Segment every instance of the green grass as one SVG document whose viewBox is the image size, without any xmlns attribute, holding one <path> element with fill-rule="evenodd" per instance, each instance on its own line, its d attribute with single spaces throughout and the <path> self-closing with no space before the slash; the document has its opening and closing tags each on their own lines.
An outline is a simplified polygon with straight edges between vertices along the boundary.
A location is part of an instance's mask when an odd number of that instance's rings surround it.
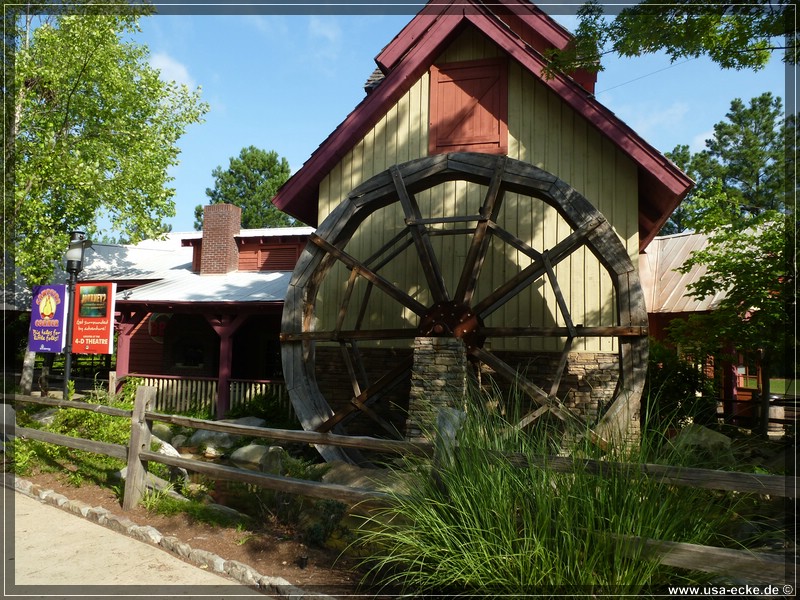
<svg viewBox="0 0 800 600">
<path fill-rule="evenodd" d="M 712 544 L 734 517 L 726 496 L 714 492 L 661 484 L 640 474 L 635 467 L 602 479 L 581 470 L 567 474 L 532 465 L 515 467 L 505 456 L 511 452 L 535 458 L 551 454 L 554 443 L 562 438 L 560 430 L 542 426 L 528 433 L 518 431 L 503 416 L 482 408 L 480 402 L 472 402 L 466 419 L 458 434 L 458 447 L 433 472 L 430 464 L 409 461 L 404 470 L 415 473 L 415 484 L 406 495 L 396 494 L 390 506 L 367 518 L 361 530 L 360 551 L 368 551 L 369 579 L 405 592 L 520 594 L 541 593 L 582 594 L 612 593 L 643 594 L 683 580 L 687 575 L 639 557 L 636 549 L 622 538 L 630 536 L 681 542 Z M 572 456 L 601 457 L 597 449 L 580 440 L 568 447 Z M 621 449 L 606 454 L 606 458 L 632 458 Z M 703 580 L 695 574 L 693 581 Z"/>
<path fill-rule="evenodd" d="M 798 392 L 797 379 L 790 379 L 770 378 L 770 393 L 779 395 L 790 394 L 797 394 Z"/>
</svg>

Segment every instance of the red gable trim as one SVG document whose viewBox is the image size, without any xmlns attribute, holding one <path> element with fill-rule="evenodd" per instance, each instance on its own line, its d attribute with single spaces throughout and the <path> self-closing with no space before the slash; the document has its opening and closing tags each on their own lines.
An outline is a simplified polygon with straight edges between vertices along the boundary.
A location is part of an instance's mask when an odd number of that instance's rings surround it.
<svg viewBox="0 0 800 600">
<path fill-rule="evenodd" d="M 387 107 L 393 106 L 422 75 L 437 56 L 457 34 L 463 23 L 459 8 L 449 7 L 445 12 L 438 14 L 426 36 L 410 49 L 402 62 L 388 74 L 382 83 L 358 105 L 321 145 L 310 158 L 279 190 L 273 201 L 274 205 L 309 225 L 318 226 L 318 186 L 327 174 L 343 157 L 384 115 Z"/>
<path fill-rule="evenodd" d="M 639 222 L 640 248 L 645 248 L 693 184 L 691 180 L 630 128 L 571 79 L 562 75 L 549 79 L 543 79 L 544 58 L 486 6 L 469 3 L 469 7 L 449 5 L 443 10 L 441 5 L 427 5 L 378 56 L 379 66 L 386 71 L 386 79 L 364 99 L 322 144 L 301 169 L 286 182 L 274 199 L 274 205 L 310 225 L 318 225 L 318 187 L 323 178 L 425 72 L 448 43 L 469 23 L 477 28 L 539 79 L 628 155 L 638 166 L 640 179 Z M 535 18 L 548 25 L 542 29 L 554 36 L 560 31 L 547 16 L 531 5 L 526 5 L 530 14 L 521 20 L 533 27 Z M 510 7 L 513 0 L 505 0 L 504 8 Z"/>
</svg>

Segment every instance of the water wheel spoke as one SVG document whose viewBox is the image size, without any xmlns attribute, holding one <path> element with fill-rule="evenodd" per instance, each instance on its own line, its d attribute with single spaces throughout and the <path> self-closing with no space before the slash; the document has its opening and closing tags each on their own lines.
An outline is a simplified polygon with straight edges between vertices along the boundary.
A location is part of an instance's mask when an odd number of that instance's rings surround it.
<svg viewBox="0 0 800 600">
<path fill-rule="evenodd" d="M 496 311 L 547 272 L 547 263 L 551 268 L 568 256 L 584 243 L 589 234 L 599 225 L 601 221 L 593 219 L 580 228 L 574 231 L 551 249 L 544 252 L 530 264 L 475 305 L 474 310 L 485 320 L 489 315 Z"/>
<path fill-rule="evenodd" d="M 331 244 L 318 236 L 312 233 L 308 240 L 359 274 L 399 303 L 419 315 L 423 314 L 426 310 L 425 306 L 411 297 L 405 292 L 347 253 Z"/>
<path fill-rule="evenodd" d="M 341 330 L 348 311 L 349 305 L 356 282 L 358 278 L 358 273 L 354 269 L 350 273 L 343 297 L 337 317 L 335 328 L 336 331 Z"/>
<path fill-rule="evenodd" d="M 533 260 L 541 260 L 542 256 L 541 252 L 540 252 L 519 238 L 513 235 L 492 221 L 489 226 L 492 230 L 493 235 L 494 235 L 517 250 L 524 254 Z"/>
<path fill-rule="evenodd" d="M 381 419 L 373 410 L 366 410 L 383 395 L 404 380 L 411 370 L 413 363 L 413 357 L 404 359 L 394 368 L 385 374 L 373 384 L 364 390 L 357 396 L 351 399 L 350 405 L 336 413 L 315 429 L 319 432 L 330 432 L 336 425 L 345 424 L 360 413 L 366 414 L 381 425 L 381 421 L 386 424 L 385 420 Z M 397 435 L 396 429 L 390 426 L 392 435 Z"/>
<path fill-rule="evenodd" d="M 401 174 L 397 166 L 392 166 L 390 170 L 397 195 L 405 215 L 407 226 L 410 230 L 428 286 L 435 301 L 440 302 L 450 300 L 443 275 L 425 226 L 418 222 L 422 217 L 419 207 L 413 195 L 409 193 L 405 185 Z"/>
<path fill-rule="evenodd" d="M 470 349 L 470 354 L 493 369 L 499 375 L 517 386 L 523 391 L 538 405 L 547 405 L 549 397 L 545 391 L 523 376 L 515 369 L 507 363 L 495 355 L 476 346 L 475 348 Z"/>
<path fill-rule="evenodd" d="M 558 365 L 554 374 L 553 382 L 551 387 L 550 394 L 551 397 L 557 397 L 557 393 L 568 361 L 568 355 L 571 350 L 573 341 L 574 338 L 570 337 L 566 340 Z"/>
<path fill-rule="evenodd" d="M 503 192 L 501 185 L 506 162 L 504 156 L 496 165 L 481 211 L 482 220 L 477 223 L 457 287 L 455 295 L 456 301 L 466 304 L 470 303 L 486 257 L 491 241 L 491 230 L 490 225 L 495 222 L 502 206 Z"/>
<path fill-rule="evenodd" d="M 506 337 L 570 337 L 570 329 L 563 326 L 549 326 L 547 327 L 482 327 L 479 332 L 487 337 L 501 338 Z M 648 336 L 648 328 L 643 326 L 613 326 L 585 327 L 577 324 L 574 328 L 574 337 L 611 337 L 615 338 L 644 337 Z"/>
<path fill-rule="evenodd" d="M 361 386 L 356 375 L 355 368 L 349 351 L 345 342 L 341 342 L 340 345 L 342 356 L 349 376 L 352 389 L 354 396 L 357 397 L 361 394 Z"/>
<path fill-rule="evenodd" d="M 282 333 L 279 338 L 281 342 L 309 341 L 320 342 L 351 342 L 356 340 L 363 341 L 374 341 L 398 339 L 412 339 L 418 335 L 418 329 L 400 328 L 394 329 L 370 329 L 364 330 L 360 329 L 331 331 L 306 331 L 295 333 Z"/>
<path fill-rule="evenodd" d="M 551 287 L 553 291 L 560 311 L 565 322 L 566 326 L 569 331 L 570 340 L 575 337 L 575 329 L 567 304 L 560 287 L 550 260 L 549 254 L 544 254 L 543 260 L 547 276 L 550 282 Z"/>
</svg>

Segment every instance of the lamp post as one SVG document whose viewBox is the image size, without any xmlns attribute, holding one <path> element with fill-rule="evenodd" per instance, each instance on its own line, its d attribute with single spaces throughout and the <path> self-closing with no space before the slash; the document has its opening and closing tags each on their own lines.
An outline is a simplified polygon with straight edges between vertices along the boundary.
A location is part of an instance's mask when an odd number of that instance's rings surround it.
<svg viewBox="0 0 800 600">
<path fill-rule="evenodd" d="M 65 349 L 65 360 L 63 390 L 63 399 L 67 400 L 69 396 L 69 384 L 71 373 L 72 351 L 73 322 L 75 306 L 75 290 L 78 273 L 83 269 L 84 252 L 86 248 L 91 247 L 92 242 L 86 239 L 85 231 L 71 231 L 69 246 L 65 255 L 66 263 L 66 270 L 69 274 L 68 285 L 68 304 Z"/>
</svg>

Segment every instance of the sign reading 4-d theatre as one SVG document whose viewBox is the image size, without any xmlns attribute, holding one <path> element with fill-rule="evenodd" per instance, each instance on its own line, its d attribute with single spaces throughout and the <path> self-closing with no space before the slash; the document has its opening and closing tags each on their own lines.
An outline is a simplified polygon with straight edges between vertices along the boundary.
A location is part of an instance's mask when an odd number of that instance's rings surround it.
<svg viewBox="0 0 800 600">
<path fill-rule="evenodd" d="M 29 350 L 38 353 L 60 353 L 64 350 L 67 308 L 68 300 L 66 292 L 67 286 L 62 284 L 50 285 L 33 286 L 32 312 L 29 333 Z"/>
<path fill-rule="evenodd" d="M 72 348 L 73 353 L 84 354 L 113 354 L 114 315 L 116 283 L 77 283 L 75 292 L 76 304 L 74 312 Z"/>
</svg>

